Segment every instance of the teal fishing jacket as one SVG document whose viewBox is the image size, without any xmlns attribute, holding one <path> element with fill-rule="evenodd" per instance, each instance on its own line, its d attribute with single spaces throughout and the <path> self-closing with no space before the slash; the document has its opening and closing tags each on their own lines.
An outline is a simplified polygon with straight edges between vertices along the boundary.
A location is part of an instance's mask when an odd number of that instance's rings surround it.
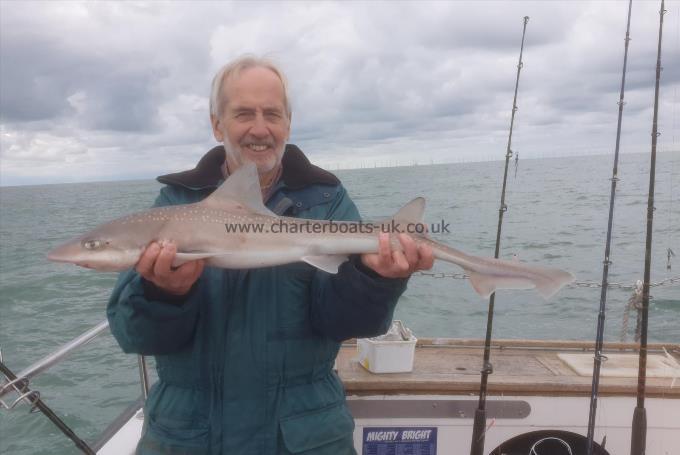
<svg viewBox="0 0 680 455">
<path fill-rule="evenodd" d="M 173 298 L 142 278 L 133 270 L 121 274 L 106 309 L 112 333 L 125 352 L 155 356 L 159 380 L 151 389 L 145 407 L 145 427 L 136 453 L 144 455 L 195 454 L 353 454 L 353 419 L 346 406 L 343 387 L 332 367 L 342 339 L 380 335 L 388 329 L 397 300 L 406 287 L 406 280 L 387 279 L 365 269 L 356 256 L 342 265 L 334 276 L 303 263 L 247 270 L 229 270 L 207 267 L 186 297 Z M 312 219 L 359 220 L 359 212 L 335 176 L 311 164 L 297 147 L 288 145 L 284 154 L 282 176 L 266 205 L 277 214 Z M 204 156 L 195 169 L 157 178 L 164 186 L 155 206 L 194 203 L 206 197 L 220 184 L 224 150 L 220 145 Z"/>
</svg>

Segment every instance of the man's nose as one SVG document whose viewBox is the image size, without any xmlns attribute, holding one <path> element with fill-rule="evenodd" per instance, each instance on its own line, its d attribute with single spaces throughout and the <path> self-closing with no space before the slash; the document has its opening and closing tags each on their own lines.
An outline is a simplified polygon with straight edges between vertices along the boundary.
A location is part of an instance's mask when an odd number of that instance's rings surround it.
<svg viewBox="0 0 680 455">
<path fill-rule="evenodd" d="M 255 117 L 253 124 L 250 130 L 250 134 L 260 137 L 269 135 L 269 132 L 263 114 L 258 113 Z"/>
</svg>

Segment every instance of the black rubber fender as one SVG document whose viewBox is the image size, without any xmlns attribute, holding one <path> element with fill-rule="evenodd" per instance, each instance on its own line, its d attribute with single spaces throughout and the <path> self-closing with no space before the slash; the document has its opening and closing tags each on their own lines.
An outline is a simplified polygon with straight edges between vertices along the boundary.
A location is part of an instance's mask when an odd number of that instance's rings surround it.
<svg viewBox="0 0 680 455">
<path fill-rule="evenodd" d="M 540 430 L 521 434 L 506 441 L 489 453 L 489 455 L 587 455 L 587 438 L 580 434 L 567 431 L 557 430 Z M 594 441 L 592 455 L 610 455 L 607 451 Z"/>
</svg>

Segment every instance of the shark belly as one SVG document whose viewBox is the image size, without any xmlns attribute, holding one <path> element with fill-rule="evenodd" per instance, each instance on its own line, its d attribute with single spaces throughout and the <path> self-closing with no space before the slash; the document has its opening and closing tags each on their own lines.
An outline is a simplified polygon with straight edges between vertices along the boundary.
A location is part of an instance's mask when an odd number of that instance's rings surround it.
<svg viewBox="0 0 680 455">
<path fill-rule="evenodd" d="M 243 249 L 225 254 L 220 254 L 205 259 L 208 266 L 232 269 L 245 269 L 276 266 L 300 261 L 305 254 L 305 248 L 282 248 L 276 249 L 259 250 L 257 249 L 247 250 Z"/>
</svg>

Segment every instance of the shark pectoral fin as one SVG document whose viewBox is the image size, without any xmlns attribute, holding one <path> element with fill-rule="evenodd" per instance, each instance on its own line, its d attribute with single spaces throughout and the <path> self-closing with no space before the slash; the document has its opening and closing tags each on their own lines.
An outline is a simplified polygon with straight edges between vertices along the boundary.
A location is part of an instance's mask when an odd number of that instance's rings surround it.
<svg viewBox="0 0 680 455">
<path fill-rule="evenodd" d="M 329 273 L 336 274 L 340 265 L 348 260 L 348 256 L 344 255 L 319 255 L 317 256 L 305 256 L 301 258 L 302 261 L 320 269 Z"/>
<path fill-rule="evenodd" d="M 223 253 L 219 252 L 215 253 L 181 253 L 177 252 L 175 256 L 173 263 L 173 267 L 177 267 L 187 262 L 219 256 L 227 255 L 232 253 L 225 252 Z"/>
</svg>

